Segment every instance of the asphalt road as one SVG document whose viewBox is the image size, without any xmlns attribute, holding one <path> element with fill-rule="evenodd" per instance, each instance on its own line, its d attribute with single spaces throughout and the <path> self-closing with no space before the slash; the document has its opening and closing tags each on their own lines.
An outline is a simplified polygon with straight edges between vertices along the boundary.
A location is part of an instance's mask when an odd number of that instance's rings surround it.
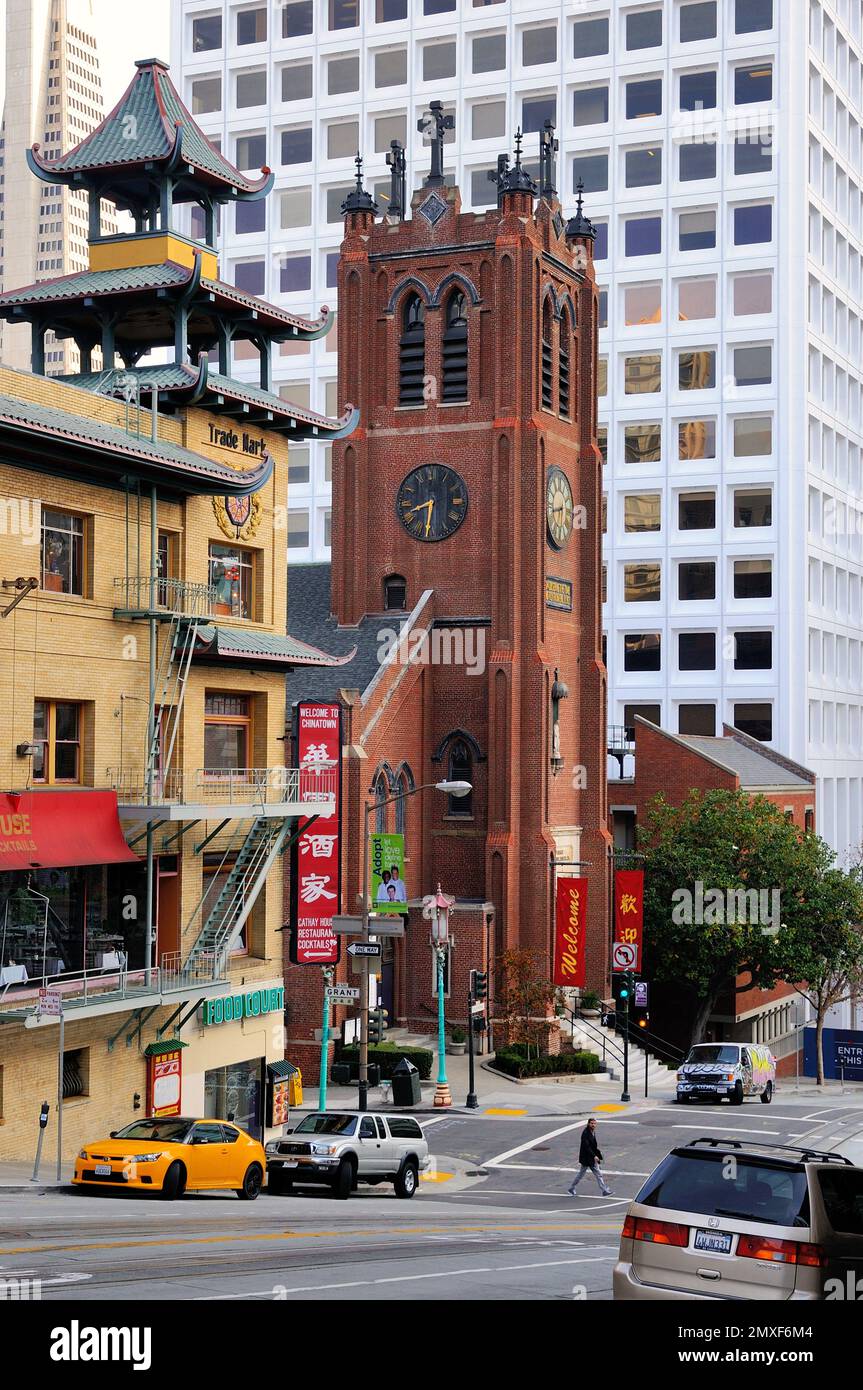
<svg viewBox="0 0 863 1390">
<path fill-rule="evenodd" d="M 615 1195 L 602 1199 L 588 1175 L 574 1200 L 565 1192 L 575 1170 L 583 1115 L 449 1114 L 426 1122 L 436 1170 L 412 1202 L 399 1201 L 387 1187 L 361 1189 L 346 1203 L 316 1189 L 242 1204 L 231 1194 L 193 1195 L 168 1205 L 147 1196 L 80 1195 L 72 1189 L 0 1194 L 0 1280 L 39 1279 L 42 1298 L 91 1302 L 137 1300 L 391 1301 L 396 1300 L 608 1300 L 620 1229 L 628 1201 L 669 1148 L 702 1135 L 832 1147 L 863 1128 L 863 1103 L 828 1106 L 806 1098 L 778 1099 L 769 1108 L 753 1102 L 741 1108 L 679 1107 L 664 1101 L 644 1107 L 601 1107 L 596 1110 L 605 1173 Z"/>
</svg>

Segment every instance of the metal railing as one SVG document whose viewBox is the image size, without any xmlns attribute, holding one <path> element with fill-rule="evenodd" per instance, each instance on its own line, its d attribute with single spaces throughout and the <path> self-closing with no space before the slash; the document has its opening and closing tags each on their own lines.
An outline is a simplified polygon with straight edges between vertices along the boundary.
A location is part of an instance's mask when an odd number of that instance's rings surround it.
<svg viewBox="0 0 863 1390">
<path fill-rule="evenodd" d="M 161 966 L 148 969 L 144 967 L 129 969 L 123 951 L 117 952 L 121 964 L 48 974 L 38 974 L 21 981 L 0 987 L 0 1011 L 37 1006 L 39 989 L 48 988 L 62 995 L 64 1008 L 81 1008 L 92 1002 L 112 1000 L 124 1001 L 159 993 L 175 993 L 191 987 L 228 982 L 227 969 L 219 967 L 214 953 L 202 954 L 186 966 L 181 964 L 179 953 L 163 955 Z"/>
<path fill-rule="evenodd" d="M 635 753 L 635 732 L 633 727 L 625 726 L 609 725 L 607 729 L 607 751 L 614 753 Z"/>
<path fill-rule="evenodd" d="M 336 791 L 336 770 L 333 764 L 297 768 L 284 767 L 229 769 L 173 769 L 163 775 L 156 773 L 153 780 L 152 796 L 154 803 L 227 805 L 246 802 L 253 807 L 283 802 L 306 803 L 334 800 Z M 143 769 L 131 771 L 108 769 L 109 786 L 117 792 L 119 803 L 129 805 L 145 805 L 148 800 L 147 780 Z"/>
<path fill-rule="evenodd" d="M 193 583 L 165 577 L 141 576 L 127 576 L 113 579 L 115 590 L 119 596 L 114 606 L 124 611 L 139 612 L 149 612 L 155 609 L 163 610 L 167 614 L 190 617 L 210 617 L 218 594 L 215 587 L 204 583 Z"/>
</svg>

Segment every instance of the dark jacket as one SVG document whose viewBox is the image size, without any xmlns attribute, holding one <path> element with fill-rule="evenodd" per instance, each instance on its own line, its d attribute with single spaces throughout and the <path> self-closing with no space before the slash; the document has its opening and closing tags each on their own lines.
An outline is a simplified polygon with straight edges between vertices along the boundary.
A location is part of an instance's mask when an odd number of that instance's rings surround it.
<svg viewBox="0 0 863 1390">
<path fill-rule="evenodd" d="M 591 1131 L 590 1127 L 586 1126 L 581 1135 L 579 1155 L 579 1164 L 591 1168 L 599 1161 L 603 1161 L 603 1155 L 599 1149 L 595 1132 Z"/>
</svg>

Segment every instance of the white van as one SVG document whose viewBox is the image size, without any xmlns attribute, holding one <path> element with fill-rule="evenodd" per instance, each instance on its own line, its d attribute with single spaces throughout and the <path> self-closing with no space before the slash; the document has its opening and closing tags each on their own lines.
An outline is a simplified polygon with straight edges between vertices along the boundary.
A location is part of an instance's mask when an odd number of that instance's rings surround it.
<svg viewBox="0 0 863 1390">
<path fill-rule="evenodd" d="M 721 1099 L 726 1095 L 732 1104 L 742 1104 L 747 1096 L 759 1096 L 762 1103 L 769 1104 L 775 1088 L 776 1070 L 775 1058 L 767 1047 L 749 1043 L 724 1042 L 694 1045 L 677 1072 L 677 1103 L 683 1103 L 693 1099 Z"/>
</svg>

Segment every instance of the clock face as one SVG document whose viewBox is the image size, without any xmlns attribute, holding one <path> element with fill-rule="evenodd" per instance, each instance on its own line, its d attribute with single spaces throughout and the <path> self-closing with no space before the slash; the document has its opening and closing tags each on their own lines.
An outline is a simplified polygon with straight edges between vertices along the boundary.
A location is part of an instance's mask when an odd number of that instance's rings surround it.
<svg viewBox="0 0 863 1390">
<path fill-rule="evenodd" d="M 435 463 L 420 466 L 409 473 L 400 484 L 396 500 L 396 510 L 402 524 L 413 538 L 426 542 L 441 541 L 451 536 L 461 525 L 467 512 L 468 494 L 465 482 L 453 469 L 443 464 Z"/>
<path fill-rule="evenodd" d="M 561 549 L 569 539 L 573 528 L 573 497 L 570 484 L 564 472 L 559 467 L 553 467 L 548 472 L 546 488 L 546 512 L 548 536 L 551 543 L 556 549 Z"/>
</svg>

